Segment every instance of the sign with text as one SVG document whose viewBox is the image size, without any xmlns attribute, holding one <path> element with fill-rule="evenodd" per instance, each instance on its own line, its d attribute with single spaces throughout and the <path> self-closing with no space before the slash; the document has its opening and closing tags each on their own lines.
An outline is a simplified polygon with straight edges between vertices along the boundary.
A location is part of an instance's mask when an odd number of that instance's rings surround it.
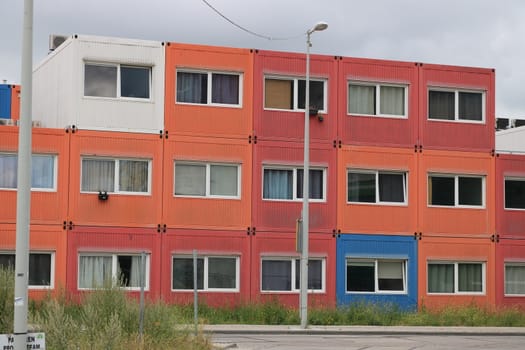
<svg viewBox="0 0 525 350">
<path fill-rule="evenodd" d="M 27 350 L 34 349 L 45 350 L 45 333 L 41 332 L 42 333 L 27 333 Z M 14 350 L 14 334 L 0 334 L 0 350 Z"/>
</svg>

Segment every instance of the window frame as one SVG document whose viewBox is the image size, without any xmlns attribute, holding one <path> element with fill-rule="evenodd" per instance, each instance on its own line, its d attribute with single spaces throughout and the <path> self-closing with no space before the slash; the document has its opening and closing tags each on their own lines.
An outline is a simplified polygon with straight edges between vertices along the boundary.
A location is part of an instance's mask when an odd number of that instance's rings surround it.
<svg viewBox="0 0 525 350">
<path fill-rule="evenodd" d="M 299 169 L 304 171 L 303 166 L 272 165 L 262 165 L 261 196 L 263 201 L 269 201 L 292 202 L 299 202 L 303 200 L 303 197 L 298 197 L 297 188 L 298 176 L 297 174 Z M 266 169 L 273 170 L 292 171 L 292 178 L 293 176 L 292 185 L 292 199 L 282 199 L 264 198 L 264 174 Z M 309 202 L 314 203 L 323 203 L 327 202 L 327 167 L 317 166 L 310 166 L 309 169 L 311 171 L 313 170 L 322 171 L 323 181 L 323 198 L 319 199 L 315 199 L 309 198 Z"/>
<path fill-rule="evenodd" d="M 203 259 L 203 289 L 196 289 L 201 292 L 212 292 L 235 293 L 240 293 L 240 255 L 227 255 L 207 254 L 205 255 L 197 255 L 197 260 Z M 235 259 L 235 274 L 236 272 L 235 280 L 236 288 L 209 288 L 209 259 L 214 258 Z M 170 292 L 193 292 L 194 288 L 186 289 L 173 289 L 173 279 L 174 259 L 193 259 L 193 255 L 189 254 L 181 254 L 175 253 L 171 255 L 171 262 L 170 285 Z"/>
<path fill-rule="evenodd" d="M 186 68 L 181 67 L 176 69 L 175 74 L 175 104 L 198 106 L 224 107 L 233 108 L 243 108 L 243 98 L 244 76 L 244 72 L 235 71 L 217 70 L 198 69 Z M 201 103 L 178 101 L 177 94 L 177 81 L 179 72 L 184 73 L 203 74 L 207 74 L 207 99 L 206 103 Z M 214 103 L 212 99 L 213 94 L 212 87 L 213 78 L 213 74 L 222 74 L 227 75 L 238 76 L 239 82 L 238 91 L 239 89 L 238 98 L 239 103 L 235 104 L 223 103 Z"/>
<path fill-rule="evenodd" d="M 58 172 L 58 155 L 50 153 L 32 153 L 32 160 L 31 158 L 32 166 L 32 172 L 34 169 L 34 164 L 33 157 L 38 156 L 48 156 L 52 157 L 53 163 L 53 180 L 52 178 L 53 184 L 51 188 L 44 187 L 33 187 L 32 184 L 33 179 L 31 174 L 31 192 L 57 192 Z M 14 152 L 0 152 L 0 157 L 5 156 L 14 156 L 16 159 L 16 173 L 18 170 L 18 153 Z M 17 191 L 18 186 L 13 187 L 0 187 L 0 191 Z M 17 177 L 19 176 L 17 172 Z M 18 179 L 15 180 L 18 181 Z"/>
<path fill-rule="evenodd" d="M 403 257 L 381 258 L 346 256 L 345 259 L 345 294 L 361 294 L 359 295 L 367 294 L 390 295 L 408 295 L 408 257 Z M 348 275 L 347 266 L 351 263 L 374 263 L 374 291 L 348 291 Z M 402 268 L 403 286 L 403 290 L 383 290 L 379 289 L 379 262 L 397 262 L 401 263 Z"/>
<path fill-rule="evenodd" d="M 435 86 L 429 86 L 427 89 L 427 121 L 444 122 L 471 123 L 476 124 L 486 124 L 486 98 L 487 94 L 486 90 L 482 90 L 457 88 L 451 88 Z M 430 118 L 430 91 L 443 92 L 450 92 L 454 93 L 454 119 L 448 119 Z M 481 120 L 460 119 L 459 112 L 459 93 L 476 93 L 481 94 L 481 98 L 482 104 L 481 106 L 482 112 Z"/>
<path fill-rule="evenodd" d="M 86 191 L 82 189 L 83 185 L 82 180 L 82 176 L 84 171 L 83 166 L 83 160 L 95 160 L 114 161 L 115 164 L 114 169 L 113 179 L 114 187 L 114 191 L 103 191 L 109 194 L 120 195 L 148 196 L 150 196 L 152 192 L 152 159 L 140 158 L 129 158 L 121 157 L 123 158 L 112 157 L 81 155 L 80 160 L 80 193 L 89 194 L 96 194 L 100 191 Z M 148 166 L 148 177 L 147 190 L 146 192 L 132 191 L 121 191 L 120 188 L 120 175 L 119 177 L 120 163 L 122 161 L 140 161 L 147 162 Z"/>
<path fill-rule="evenodd" d="M 477 209 L 486 209 L 486 175 L 466 174 L 456 174 L 438 173 L 428 172 L 427 175 L 427 207 L 442 208 L 454 208 Z M 430 177 L 454 178 L 454 205 L 446 205 L 432 204 L 430 203 L 431 197 L 429 192 L 430 190 Z M 459 204 L 459 178 L 476 178 L 482 180 L 481 187 L 481 195 L 482 205 L 465 205 Z"/>
<path fill-rule="evenodd" d="M 273 294 L 277 293 L 282 294 L 296 294 L 300 292 L 300 288 L 295 288 L 295 283 L 297 276 L 298 272 L 300 275 L 300 271 L 296 271 L 296 262 L 298 261 L 300 267 L 300 257 L 282 256 L 273 256 L 262 256 L 260 262 L 260 286 L 259 286 L 261 294 Z M 263 261 L 279 261 L 290 262 L 291 273 L 290 278 L 290 282 L 291 290 L 263 290 L 263 268 L 262 270 Z M 320 257 L 310 256 L 308 259 L 309 262 L 313 260 L 317 261 L 321 261 L 321 289 L 310 289 L 308 288 L 307 292 L 311 294 L 317 294 L 326 293 L 326 257 Z"/>
<path fill-rule="evenodd" d="M 356 80 L 348 80 L 346 86 L 347 90 L 346 99 L 347 104 L 347 108 L 346 112 L 348 116 L 361 116 L 372 117 L 385 118 L 404 119 L 408 119 L 409 99 L 408 93 L 409 91 L 409 84 L 397 83 L 379 82 Z M 350 85 L 354 85 L 374 87 L 375 89 L 375 114 L 353 113 L 350 112 Z M 390 114 L 382 114 L 380 109 L 381 103 L 381 87 L 394 87 L 403 88 L 404 92 L 404 112 L 402 115 Z"/>
<path fill-rule="evenodd" d="M 118 257 L 123 256 L 140 257 L 143 252 L 120 252 L 116 253 L 102 252 L 93 252 L 83 251 L 77 253 L 77 289 L 83 291 L 96 290 L 102 286 L 90 287 L 80 287 L 80 265 L 81 257 L 111 257 L 112 259 L 111 272 L 112 286 L 118 281 Z M 151 253 L 146 251 L 145 274 L 145 283 L 144 290 L 149 292 L 150 288 L 150 283 Z M 126 291 L 140 291 L 141 287 L 120 286 L 120 288 Z"/>
<path fill-rule="evenodd" d="M 405 170 L 372 170 L 351 168 L 347 168 L 346 177 L 346 203 L 354 205 L 354 204 L 363 205 L 376 205 L 399 206 L 408 206 L 408 192 L 409 172 Z M 348 177 L 350 173 L 363 174 L 375 174 L 375 202 L 371 202 L 349 201 L 348 196 L 350 189 L 348 185 Z M 382 174 L 403 175 L 403 192 L 404 198 L 403 202 L 395 202 L 381 201 L 379 181 L 379 175 Z"/>
<path fill-rule="evenodd" d="M 505 297 L 525 297 L 525 292 L 521 294 L 515 293 L 508 293 L 507 290 L 507 272 L 506 270 L 507 266 L 520 267 L 524 269 L 525 271 L 525 261 L 504 261 L 503 268 L 503 278 L 504 276 L 503 292 Z"/>
<path fill-rule="evenodd" d="M 487 291 L 486 288 L 487 280 L 486 261 L 461 261 L 439 260 L 432 259 L 427 261 L 426 268 L 427 277 L 426 290 L 427 294 L 432 295 L 486 295 Z M 444 265 L 454 265 L 454 292 L 429 292 L 429 264 Z M 481 281 L 482 287 L 480 292 L 463 291 L 459 291 L 459 264 L 476 264 L 481 265 Z"/>
<path fill-rule="evenodd" d="M 242 167 L 242 163 L 211 162 L 201 161 L 174 160 L 173 165 L 173 197 L 182 198 L 219 199 L 241 199 Z M 176 169 L 177 163 L 184 165 L 197 165 L 206 167 L 205 182 L 205 196 L 198 195 L 176 194 L 175 188 L 176 184 Z M 237 195 L 233 196 L 221 195 L 211 195 L 211 166 L 233 166 L 237 167 Z"/>
<path fill-rule="evenodd" d="M 263 110 L 270 111 L 302 112 L 306 112 L 304 108 L 299 108 L 299 81 L 306 81 L 306 77 L 293 76 L 289 76 L 275 75 L 270 74 L 268 75 L 264 75 L 263 80 Z M 291 81 L 293 85 L 293 95 L 292 97 L 293 101 L 293 105 L 291 109 L 278 108 L 266 107 L 266 83 L 267 79 L 276 80 Z M 324 78 L 314 78 L 310 77 L 310 82 L 323 82 L 323 109 L 317 109 L 318 113 L 324 114 L 328 113 L 328 79 Z"/>
<path fill-rule="evenodd" d="M 85 60 L 83 66 L 83 77 L 82 81 L 83 83 L 82 90 L 84 98 L 93 99 L 125 100 L 134 101 L 153 101 L 153 86 L 152 82 L 153 74 L 153 65 L 145 65 L 130 63 L 128 63 L 96 62 L 98 61 Z M 116 67 L 117 71 L 116 82 L 116 86 L 115 97 L 103 96 L 98 96 L 86 95 L 85 87 L 86 79 L 86 71 L 85 67 L 88 65 L 90 66 L 111 67 Z M 138 97 L 130 97 L 121 95 L 122 86 L 121 73 L 121 67 L 137 68 L 141 68 L 148 69 L 149 74 L 148 85 L 148 98 Z"/>
<path fill-rule="evenodd" d="M 507 180 L 512 181 L 516 181 L 523 182 L 523 183 L 525 187 L 525 177 L 509 176 L 504 176 L 503 183 L 503 206 L 504 210 L 523 211 L 525 211 L 525 202 L 523 208 L 521 208 L 507 207 L 506 200 L 506 190 Z"/>
<path fill-rule="evenodd" d="M 49 265 L 50 273 L 50 281 L 49 285 L 29 285 L 29 275 L 28 278 L 28 290 L 53 290 L 55 287 L 55 251 L 49 251 L 45 250 L 43 251 L 31 250 L 29 253 L 29 257 L 33 254 L 45 254 L 50 255 L 50 267 Z M 7 250 L 0 250 L 0 255 L 6 255 L 13 256 L 16 261 L 16 252 Z M 15 269 L 15 266 L 12 267 Z M 29 264 L 29 259 L 28 262 Z"/>
</svg>

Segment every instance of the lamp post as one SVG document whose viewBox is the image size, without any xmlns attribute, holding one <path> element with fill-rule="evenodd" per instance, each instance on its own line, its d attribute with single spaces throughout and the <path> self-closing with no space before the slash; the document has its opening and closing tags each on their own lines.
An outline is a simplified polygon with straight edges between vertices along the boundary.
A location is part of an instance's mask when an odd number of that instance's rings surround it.
<svg viewBox="0 0 525 350">
<path fill-rule="evenodd" d="M 309 121 L 310 117 L 309 113 L 310 97 L 310 51 L 311 43 L 310 38 L 311 34 L 317 31 L 325 30 L 329 25 L 325 22 L 318 22 L 310 29 L 306 33 L 307 38 L 306 43 L 306 69 L 305 88 L 304 145 L 303 187 L 302 225 L 302 239 L 300 267 L 300 308 L 301 328 L 305 329 L 307 327 L 308 281 L 308 276 L 309 228 L 309 142 Z"/>
</svg>

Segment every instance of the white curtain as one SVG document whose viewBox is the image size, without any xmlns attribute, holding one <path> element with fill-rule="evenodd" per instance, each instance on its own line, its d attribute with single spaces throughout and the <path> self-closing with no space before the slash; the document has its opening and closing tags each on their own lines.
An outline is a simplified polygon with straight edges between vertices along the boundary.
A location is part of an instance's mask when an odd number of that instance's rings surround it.
<svg viewBox="0 0 525 350">
<path fill-rule="evenodd" d="M 405 114 L 405 96 L 404 98 L 405 89 L 404 87 L 386 86 L 380 86 L 380 114 L 392 115 L 396 115 L 401 116 Z"/>
<path fill-rule="evenodd" d="M 148 192 L 148 170 L 149 166 L 148 161 L 140 160 L 119 160 L 119 190 L 127 192 Z"/>
<path fill-rule="evenodd" d="M 505 265 L 505 294 L 521 295 L 525 295 L 525 266 L 513 265 Z"/>
<path fill-rule="evenodd" d="M 348 94 L 349 92 L 348 103 L 349 103 L 348 110 L 350 114 L 375 115 L 376 113 L 375 107 L 376 101 L 375 102 L 376 95 L 375 86 L 357 85 L 350 84 Z"/>
<path fill-rule="evenodd" d="M 263 199 L 293 199 L 293 170 L 269 169 L 265 169 L 264 172 Z"/>
<path fill-rule="evenodd" d="M 54 156 L 50 155 L 32 155 L 32 188 L 53 188 L 54 182 Z"/>
<path fill-rule="evenodd" d="M 206 165 L 192 164 L 187 164 L 175 163 L 175 195 L 183 195 L 206 196 Z"/>
<path fill-rule="evenodd" d="M 177 102 L 196 103 L 203 104 L 207 104 L 207 84 L 208 74 L 204 73 L 178 72 L 177 75 Z"/>
<path fill-rule="evenodd" d="M 105 191 L 110 192 L 114 192 L 115 160 L 91 159 L 82 159 L 82 183 L 81 187 L 82 191 L 91 192 Z"/>
<path fill-rule="evenodd" d="M 79 281 L 79 288 L 95 288 L 104 286 L 104 284 L 112 279 L 112 256 L 80 256 L 79 265 L 79 273 L 78 277 Z"/>
<path fill-rule="evenodd" d="M 129 281 L 129 287 L 140 287 L 141 285 L 141 256 L 132 256 L 131 259 L 131 267 Z"/>
<path fill-rule="evenodd" d="M 11 154 L 0 154 L 0 188 L 17 188 L 17 155 Z"/>
<path fill-rule="evenodd" d="M 238 196 L 238 167 L 235 165 L 210 165 L 210 195 L 229 196 Z"/>
</svg>

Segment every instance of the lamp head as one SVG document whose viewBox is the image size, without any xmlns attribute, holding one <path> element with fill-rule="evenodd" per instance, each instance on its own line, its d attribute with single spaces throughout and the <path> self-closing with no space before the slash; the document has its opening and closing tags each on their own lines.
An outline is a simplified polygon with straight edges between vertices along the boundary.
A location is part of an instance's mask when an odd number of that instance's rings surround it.
<svg viewBox="0 0 525 350">
<path fill-rule="evenodd" d="M 328 25 L 326 22 L 322 21 L 321 21 L 317 23 L 316 23 L 312 29 L 308 30 L 307 34 L 310 34 L 316 31 L 322 31 L 326 29 L 327 29 Z"/>
</svg>

